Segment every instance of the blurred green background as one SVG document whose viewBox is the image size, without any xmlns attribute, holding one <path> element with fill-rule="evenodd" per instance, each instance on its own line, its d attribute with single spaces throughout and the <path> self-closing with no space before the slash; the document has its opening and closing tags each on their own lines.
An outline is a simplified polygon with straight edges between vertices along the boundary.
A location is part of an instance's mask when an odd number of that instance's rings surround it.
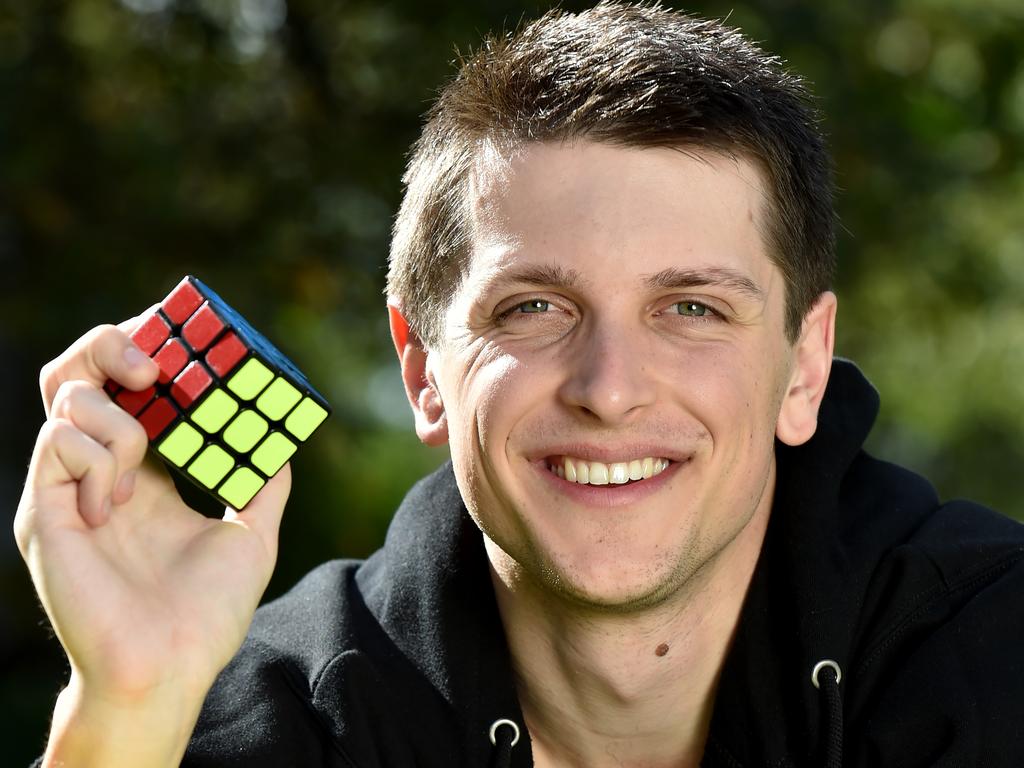
<svg viewBox="0 0 1024 768">
<path fill-rule="evenodd" d="M 280 564 L 267 596 L 278 595 L 314 564 L 335 556 L 363 556 L 378 546 L 395 505 L 413 480 L 446 458 L 417 444 L 391 349 L 381 294 L 390 223 L 398 204 L 405 153 L 438 86 L 452 73 L 453 45 L 466 49 L 486 30 L 508 27 L 549 7 L 547 3 L 355 0 L 1 0 L 0 9 L 0 316 L 1 501 L 9 522 L 0 540 L 0 725 L 5 765 L 24 765 L 41 750 L 52 701 L 66 673 L 59 646 L 47 629 L 9 531 L 41 412 L 36 371 L 89 327 L 133 315 L 164 295 L 184 273 L 197 273 L 295 359 L 336 408 L 336 414 L 295 462 L 296 485 L 283 525 Z M 763 0 L 756 2 L 692 2 L 686 9 L 735 23 L 806 76 L 818 94 L 837 161 L 841 213 L 839 352 L 858 361 L 883 394 L 883 410 L 872 440 L 873 451 L 930 475 L 944 496 L 968 496 L 1021 517 L 1024 456 L 1024 4 L 1017 0 Z"/>
</svg>

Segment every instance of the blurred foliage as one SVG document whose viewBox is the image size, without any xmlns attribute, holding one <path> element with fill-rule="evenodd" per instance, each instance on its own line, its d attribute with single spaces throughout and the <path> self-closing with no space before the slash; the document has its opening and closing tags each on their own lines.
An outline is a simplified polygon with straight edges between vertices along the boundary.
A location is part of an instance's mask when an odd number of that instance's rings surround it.
<svg viewBox="0 0 1024 768">
<path fill-rule="evenodd" d="M 283 526 L 280 565 L 267 595 L 277 595 L 313 565 L 333 556 L 364 556 L 379 544 L 393 508 L 412 482 L 445 457 L 416 443 L 391 349 L 381 295 L 389 227 L 399 199 L 404 156 L 434 91 L 452 72 L 453 48 L 474 45 L 482 31 L 510 26 L 547 8 L 546 3 L 289 0 L 2 0 L 0 17 L 0 345 L 8 370 L 0 380 L 5 436 L 0 473 L 0 498 L 13 515 L 40 414 L 36 370 L 89 327 L 133 315 L 159 299 L 185 273 L 199 274 L 289 353 L 336 407 L 336 415 L 297 460 L 295 489 Z M 932 476 L 943 495 L 964 495 L 1022 516 L 1020 469 L 1024 464 L 1024 162 L 1024 5 L 1016 0 L 765 0 L 743 4 L 700 0 L 686 9 L 735 23 L 807 77 L 818 95 L 837 160 L 841 219 L 839 352 L 857 360 L 884 395 L 872 449 Z M 40 746 L 63 669 L 59 647 L 46 630 L 10 535 L 0 538 L 0 695 L 9 765 L 25 764 Z"/>
</svg>

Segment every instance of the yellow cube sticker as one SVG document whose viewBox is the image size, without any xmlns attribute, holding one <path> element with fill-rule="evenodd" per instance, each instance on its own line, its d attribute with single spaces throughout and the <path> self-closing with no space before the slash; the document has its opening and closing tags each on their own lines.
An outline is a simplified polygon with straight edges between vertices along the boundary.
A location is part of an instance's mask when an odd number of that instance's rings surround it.
<svg viewBox="0 0 1024 768">
<path fill-rule="evenodd" d="M 272 432 L 254 452 L 251 457 L 252 464 L 268 476 L 272 476 L 281 469 L 281 468 L 296 451 L 297 446 L 283 434 L 279 432 Z"/>
<path fill-rule="evenodd" d="M 326 419 L 328 412 L 314 401 L 307 397 L 290 413 L 285 422 L 285 428 L 298 439 L 305 441 L 320 424 Z"/>
<path fill-rule="evenodd" d="M 205 450 L 201 452 L 187 469 L 188 473 L 197 479 L 205 486 L 211 489 L 215 487 L 232 468 L 235 464 L 234 458 L 218 445 L 209 445 Z"/>
<path fill-rule="evenodd" d="M 293 406 L 301 399 L 302 395 L 299 391 L 283 378 L 279 377 L 259 396 L 255 406 L 270 419 L 277 421 L 284 417 Z"/>
<path fill-rule="evenodd" d="M 253 410 L 242 410 L 224 431 L 223 436 L 224 440 L 228 445 L 241 453 L 245 453 L 252 449 L 266 433 L 268 429 L 268 422 Z"/>
<path fill-rule="evenodd" d="M 182 422 L 158 445 L 157 451 L 164 456 L 176 466 L 181 467 L 201 448 L 204 442 L 203 436 L 192 425 Z"/>
<path fill-rule="evenodd" d="M 228 388 L 243 400 L 250 400 L 257 396 L 270 382 L 274 377 L 274 373 L 256 358 L 250 358 L 234 376 L 228 382 Z"/>
<path fill-rule="evenodd" d="M 219 494 L 236 510 L 243 508 L 263 486 L 265 482 L 259 475 L 247 467 L 239 467 L 224 483 L 218 490 Z"/>
</svg>

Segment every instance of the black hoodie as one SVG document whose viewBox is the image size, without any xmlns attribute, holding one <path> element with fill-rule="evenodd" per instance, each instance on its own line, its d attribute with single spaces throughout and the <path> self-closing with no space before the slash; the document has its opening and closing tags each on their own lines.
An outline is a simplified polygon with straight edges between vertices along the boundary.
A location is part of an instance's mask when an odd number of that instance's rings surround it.
<svg viewBox="0 0 1024 768">
<path fill-rule="evenodd" d="M 777 447 L 778 476 L 770 523 L 734 640 L 721 674 L 703 766 L 709 768 L 812 766 L 1014 766 L 1024 765 L 1024 526 L 969 502 L 940 503 L 928 482 L 904 469 L 872 459 L 860 449 L 879 408 L 877 394 L 853 365 L 836 360 L 815 436 L 804 447 Z M 287 595 L 259 609 L 247 640 L 208 696 L 184 766 L 486 767 L 502 764 L 524 768 L 533 764 L 479 531 L 465 511 L 449 465 L 417 484 L 395 515 L 384 548 L 364 562 L 332 561 L 313 571 Z M 820 689 L 811 684 L 812 668 L 826 658 L 841 669 L 841 683 L 825 670 Z M 499 727 L 494 747 L 488 731 L 502 717 L 517 723 L 523 736 L 508 754 L 511 728 Z"/>
</svg>

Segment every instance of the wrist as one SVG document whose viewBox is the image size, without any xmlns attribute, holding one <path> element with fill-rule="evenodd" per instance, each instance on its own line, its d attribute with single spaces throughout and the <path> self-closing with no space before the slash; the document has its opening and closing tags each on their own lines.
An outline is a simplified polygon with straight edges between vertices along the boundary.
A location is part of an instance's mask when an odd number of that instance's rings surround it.
<svg viewBox="0 0 1024 768">
<path fill-rule="evenodd" d="M 50 737 L 42 767 L 59 766 L 118 768 L 125 765 L 134 768 L 159 768 L 179 766 L 199 714 L 204 698 L 168 689 L 153 692 L 145 697 L 121 698 L 103 694 L 86 686 L 73 674 L 68 686 L 59 695 L 55 707 Z"/>
</svg>

